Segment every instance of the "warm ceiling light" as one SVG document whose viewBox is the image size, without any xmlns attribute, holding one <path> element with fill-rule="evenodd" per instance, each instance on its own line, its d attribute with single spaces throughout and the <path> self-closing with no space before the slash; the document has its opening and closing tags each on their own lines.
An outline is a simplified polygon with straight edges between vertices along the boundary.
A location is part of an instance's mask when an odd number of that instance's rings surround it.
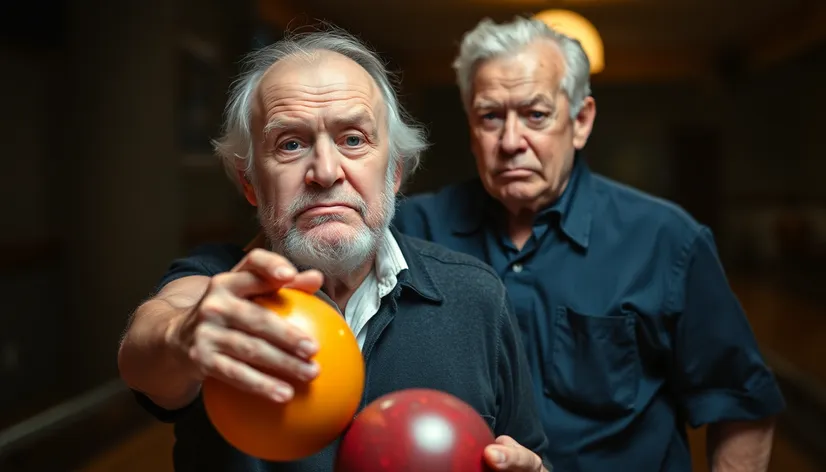
<svg viewBox="0 0 826 472">
<path fill-rule="evenodd" d="M 543 11 L 535 15 L 536 18 L 542 21 L 550 27 L 559 32 L 578 40 L 581 44 L 589 60 L 592 74 L 596 74 L 600 72 L 604 69 L 604 48 L 602 40 L 599 33 L 592 23 L 579 14 L 568 10 L 553 9 Z"/>
</svg>

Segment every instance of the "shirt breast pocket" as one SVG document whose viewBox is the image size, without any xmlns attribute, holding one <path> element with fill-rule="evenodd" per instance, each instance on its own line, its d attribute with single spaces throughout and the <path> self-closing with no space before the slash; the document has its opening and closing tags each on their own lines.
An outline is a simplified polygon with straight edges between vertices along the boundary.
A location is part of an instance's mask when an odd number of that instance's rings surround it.
<svg viewBox="0 0 826 472">
<path fill-rule="evenodd" d="M 566 307 L 558 307 L 554 313 L 554 326 L 552 331 L 551 354 L 545 361 L 544 372 L 547 385 L 546 394 L 564 408 L 587 417 L 601 418 L 621 416 L 633 410 L 638 392 L 641 372 L 635 329 L 635 314 L 624 310 L 607 316 L 595 316 L 578 313 Z"/>
</svg>

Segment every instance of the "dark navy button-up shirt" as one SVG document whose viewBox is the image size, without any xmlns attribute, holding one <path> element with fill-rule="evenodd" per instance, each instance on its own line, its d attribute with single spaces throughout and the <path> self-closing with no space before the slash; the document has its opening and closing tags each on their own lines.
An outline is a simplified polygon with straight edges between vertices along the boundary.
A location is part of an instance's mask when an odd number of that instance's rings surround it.
<svg viewBox="0 0 826 472">
<path fill-rule="evenodd" d="M 550 457 L 557 470 L 568 472 L 614 470 L 690 472 L 691 462 L 685 427 L 732 420 L 754 420 L 775 415 L 784 408 L 784 401 L 773 376 L 765 364 L 743 310 L 727 282 L 711 232 L 677 206 L 591 173 L 581 157 L 577 157 L 571 179 L 560 200 L 536 216 L 532 236 L 519 251 L 503 231 L 501 205 L 488 195 L 478 179 L 448 187 L 439 192 L 406 198 L 401 204 L 393 224 L 401 231 L 475 256 L 492 266 L 504 281 L 513 303 L 528 356 L 542 421 L 550 444 Z"/>
</svg>

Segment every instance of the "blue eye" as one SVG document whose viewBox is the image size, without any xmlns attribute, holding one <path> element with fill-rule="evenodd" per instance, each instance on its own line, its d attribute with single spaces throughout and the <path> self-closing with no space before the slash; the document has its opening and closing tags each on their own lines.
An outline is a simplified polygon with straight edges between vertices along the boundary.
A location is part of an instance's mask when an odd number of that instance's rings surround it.
<svg viewBox="0 0 826 472">
<path fill-rule="evenodd" d="M 283 150 L 290 151 L 295 151 L 299 149 L 300 145 L 297 141 L 293 140 L 289 140 L 282 143 L 281 147 Z"/>
<path fill-rule="evenodd" d="M 527 113 L 527 119 L 530 123 L 535 124 L 540 124 L 545 123 L 545 121 L 549 119 L 550 113 L 542 111 L 538 111 L 534 110 Z"/>
<path fill-rule="evenodd" d="M 347 136 L 345 140 L 345 144 L 348 146 L 354 147 L 359 145 L 362 143 L 362 139 L 360 137 L 356 136 Z"/>
</svg>

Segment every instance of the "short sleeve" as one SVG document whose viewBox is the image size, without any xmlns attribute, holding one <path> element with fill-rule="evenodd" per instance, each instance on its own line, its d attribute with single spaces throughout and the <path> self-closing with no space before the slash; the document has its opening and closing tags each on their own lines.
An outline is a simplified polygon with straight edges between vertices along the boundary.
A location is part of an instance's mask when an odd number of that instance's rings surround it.
<svg viewBox="0 0 826 472">
<path fill-rule="evenodd" d="M 785 403 L 773 374 L 765 363 L 747 318 L 738 300 L 730 287 L 717 253 L 712 234 L 707 228 L 702 228 L 688 251 L 677 281 L 678 293 L 677 299 L 682 306 L 677 319 L 675 338 L 675 381 L 677 385 L 680 404 L 692 428 L 715 422 L 757 420 L 775 415 L 784 409 Z"/>
<path fill-rule="evenodd" d="M 242 248 L 238 246 L 225 244 L 209 244 L 195 247 L 187 256 L 173 260 L 167 271 L 161 278 L 155 290 L 160 291 L 164 286 L 178 279 L 190 276 L 205 276 L 210 277 L 220 273 L 229 271 L 243 258 L 245 254 Z"/>
<path fill-rule="evenodd" d="M 231 245 L 211 244 L 197 247 L 186 256 L 175 260 L 171 263 L 167 271 L 161 278 L 156 287 L 156 293 L 168 284 L 175 280 L 190 276 L 211 276 L 231 270 L 244 256 L 243 248 Z M 177 410 L 167 410 L 157 405 L 143 393 L 136 390 L 132 390 L 133 395 L 140 406 L 151 415 L 162 422 L 173 423 L 192 407 L 192 404 Z"/>
</svg>

